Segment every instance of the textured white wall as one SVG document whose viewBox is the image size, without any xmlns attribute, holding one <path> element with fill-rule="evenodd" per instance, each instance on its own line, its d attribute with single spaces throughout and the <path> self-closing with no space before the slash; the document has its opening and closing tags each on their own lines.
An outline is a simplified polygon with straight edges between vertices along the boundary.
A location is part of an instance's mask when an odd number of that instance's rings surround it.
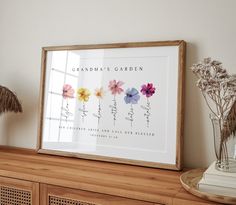
<svg viewBox="0 0 236 205">
<path fill-rule="evenodd" d="M 183 39 L 187 42 L 186 94 L 185 133 L 185 166 L 194 167 L 200 167 L 207 166 L 214 158 L 213 143 L 211 126 L 208 116 L 208 111 L 198 89 L 195 86 L 195 78 L 189 68 L 194 63 L 205 57 L 210 56 L 223 62 L 230 72 L 236 73 L 236 61 L 235 57 L 236 49 L 236 27 L 235 23 L 236 15 L 236 0 L 123 0 L 19 0 L 0 0 L 0 84 L 9 87 L 17 93 L 23 104 L 24 113 L 15 115 L 11 113 L 0 116 L 0 144 L 30 148 L 36 147 L 38 115 L 37 111 L 39 96 L 41 46 L 58 45 L 89 44 L 141 41 L 154 41 Z"/>
</svg>

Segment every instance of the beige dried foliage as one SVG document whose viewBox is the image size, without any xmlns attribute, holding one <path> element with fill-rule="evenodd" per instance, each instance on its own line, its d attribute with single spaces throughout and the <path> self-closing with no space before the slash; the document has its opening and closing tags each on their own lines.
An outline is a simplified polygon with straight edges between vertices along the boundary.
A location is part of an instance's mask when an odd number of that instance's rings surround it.
<svg viewBox="0 0 236 205">
<path fill-rule="evenodd" d="M 221 62 L 215 60 L 211 60 L 211 58 L 206 58 L 201 62 L 193 65 L 191 68 L 193 72 L 198 78 L 197 85 L 201 91 L 205 100 L 215 119 L 219 120 L 221 127 L 221 137 L 222 142 L 227 141 L 231 136 L 235 136 L 236 132 L 236 75 L 230 75 L 227 71 L 223 66 Z"/>
<path fill-rule="evenodd" d="M 0 87 L 0 114 L 6 112 L 10 111 L 15 112 L 23 112 L 22 107 L 17 97 L 12 91 L 5 87 L 1 86 Z"/>
</svg>

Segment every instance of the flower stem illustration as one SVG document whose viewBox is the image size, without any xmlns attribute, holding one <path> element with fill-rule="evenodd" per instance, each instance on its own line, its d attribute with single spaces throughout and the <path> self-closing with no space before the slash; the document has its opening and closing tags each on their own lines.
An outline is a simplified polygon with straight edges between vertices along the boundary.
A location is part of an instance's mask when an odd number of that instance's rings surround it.
<svg viewBox="0 0 236 205">
<path fill-rule="evenodd" d="M 146 96 L 147 100 L 147 101 L 146 105 L 142 105 L 141 108 L 145 110 L 145 111 L 144 115 L 146 119 L 146 124 L 148 128 L 150 124 L 151 107 L 150 103 L 149 98 L 155 94 L 156 88 L 154 87 L 152 83 L 148 83 L 143 85 L 142 84 L 140 92 L 145 96 Z"/>
<path fill-rule="evenodd" d="M 71 85 L 67 84 L 66 83 L 63 87 L 62 97 L 63 95 L 63 97 L 66 101 L 66 106 L 61 108 L 62 112 L 61 113 L 62 117 L 64 117 L 66 121 L 67 121 L 70 116 L 72 116 L 72 112 L 71 114 L 69 107 L 68 99 L 74 98 L 74 90 Z"/>
<path fill-rule="evenodd" d="M 105 94 L 105 93 L 102 87 L 98 89 L 95 89 L 95 93 L 94 94 L 98 99 L 99 103 L 98 101 L 98 109 L 96 114 L 94 113 L 93 112 L 93 116 L 97 118 L 98 120 L 98 126 L 100 122 L 100 120 L 102 117 L 101 111 L 102 113 L 101 105 L 101 101 L 103 98 Z"/>
<path fill-rule="evenodd" d="M 133 104 L 137 104 L 140 99 L 139 91 L 137 89 L 133 88 L 129 89 L 126 90 L 124 99 L 126 104 L 130 104 L 130 111 L 128 113 L 128 117 L 124 118 L 129 121 L 130 121 L 131 125 L 131 127 L 133 126 L 134 116 L 134 111 Z"/>
<path fill-rule="evenodd" d="M 83 123 L 86 116 L 87 116 L 88 110 L 86 110 L 86 106 L 85 103 L 88 102 L 89 98 L 91 94 L 89 90 L 86 88 L 80 88 L 77 90 L 77 94 L 78 100 L 82 102 L 82 108 L 78 108 L 80 109 L 78 110 L 82 112 L 81 117 L 82 115 L 82 121 Z"/>
<path fill-rule="evenodd" d="M 111 113 L 113 117 L 113 121 L 114 127 L 116 123 L 118 110 L 117 107 L 116 95 L 117 95 L 121 94 L 124 90 L 122 89 L 122 85 L 125 84 L 121 81 L 119 81 L 113 80 L 109 82 L 109 86 L 108 87 L 114 97 L 113 96 L 113 101 L 112 105 L 108 106 L 111 108 Z"/>
</svg>

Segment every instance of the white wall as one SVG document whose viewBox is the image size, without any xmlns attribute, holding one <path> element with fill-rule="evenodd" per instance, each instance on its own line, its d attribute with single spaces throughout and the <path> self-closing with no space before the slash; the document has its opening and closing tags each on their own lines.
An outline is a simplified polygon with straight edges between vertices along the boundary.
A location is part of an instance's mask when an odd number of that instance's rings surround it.
<svg viewBox="0 0 236 205">
<path fill-rule="evenodd" d="M 15 115 L 11 113 L 0 116 L 0 144 L 30 148 L 35 148 L 36 144 L 38 115 L 37 111 L 39 96 L 41 46 L 106 43 L 141 41 L 153 41 L 182 39 L 187 41 L 186 96 L 185 133 L 185 166 L 194 167 L 200 167 L 207 166 L 214 158 L 213 143 L 211 126 L 208 116 L 208 111 L 199 91 L 195 85 L 195 78 L 189 68 L 194 63 L 205 57 L 209 56 L 222 61 L 229 71 L 236 73 L 236 23 L 236 0 L 230 0 L 112 0 L 6 0 L 0 0 L 0 84 L 9 87 L 17 93 L 23 104 L 24 113 Z"/>
</svg>

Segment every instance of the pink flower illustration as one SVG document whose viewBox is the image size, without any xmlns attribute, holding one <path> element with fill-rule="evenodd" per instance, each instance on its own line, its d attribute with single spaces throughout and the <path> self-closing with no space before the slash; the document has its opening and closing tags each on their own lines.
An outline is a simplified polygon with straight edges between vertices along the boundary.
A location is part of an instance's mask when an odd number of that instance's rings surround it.
<svg viewBox="0 0 236 205">
<path fill-rule="evenodd" d="M 152 96 L 155 92 L 156 88 L 154 87 L 152 83 L 147 83 L 145 86 L 145 84 L 141 86 L 141 91 L 140 92 L 148 98 Z"/>
<path fill-rule="evenodd" d="M 123 89 L 121 87 L 124 83 L 121 81 L 120 81 L 113 80 L 109 82 L 109 86 L 108 86 L 113 95 L 119 94 L 123 92 Z"/>
<path fill-rule="evenodd" d="M 62 95 L 64 99 L 70 98 L 74 98 L 74 92 L 75 92 L 71 85 L 67 84 L 66 83 L 63 87 L 63 91 Z"/>
</svg>

